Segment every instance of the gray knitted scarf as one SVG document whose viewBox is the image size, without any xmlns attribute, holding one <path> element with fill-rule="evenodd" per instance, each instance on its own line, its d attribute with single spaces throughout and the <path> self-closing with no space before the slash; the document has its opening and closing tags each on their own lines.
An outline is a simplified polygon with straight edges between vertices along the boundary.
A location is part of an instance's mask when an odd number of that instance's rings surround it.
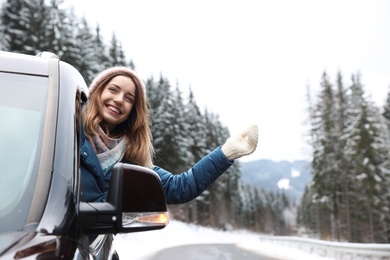
<svg viewBox="0 0 390 260">
<path fill-rule="evenodd" d="M 122 138 L 114 139 L 108 137 L 100 127 L 97 134 L 99 135 L 87 136 L 88 140 L 96 153 L 100 163 L 103 170 L 104 175 L 110 172 L 116 163 L 122 160 L 125 152 L 126 144 L 126 138 L 120 137 Z"/>
</svg>

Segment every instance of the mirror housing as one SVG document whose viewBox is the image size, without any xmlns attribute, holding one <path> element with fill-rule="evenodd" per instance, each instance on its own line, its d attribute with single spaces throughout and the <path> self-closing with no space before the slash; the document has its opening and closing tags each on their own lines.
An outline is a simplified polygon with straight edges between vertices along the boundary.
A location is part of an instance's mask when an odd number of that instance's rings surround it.
<svg viewBox="0 0 390 260">
<path fill-rule="evenodd" d="M 107 200 L 106 202 L 80 202 L 79 213 L 82 228 L 85 234 L 109 234 L 126 233 L 162 229 L 169 223 L 169 218 L 164 191 L 159 176 L 152 170 L 144 167 L 128 164 L 118 163 L 113 168 Z"/>
</svg>

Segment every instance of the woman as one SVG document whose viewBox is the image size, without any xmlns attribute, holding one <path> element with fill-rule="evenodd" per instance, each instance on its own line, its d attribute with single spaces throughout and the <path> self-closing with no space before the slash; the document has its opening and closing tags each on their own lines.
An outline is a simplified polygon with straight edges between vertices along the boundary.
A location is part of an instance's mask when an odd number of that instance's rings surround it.
<svg viewBox="0 0 390 260">
<path fill-rule="evenodd" d="M 154 154 L 152 143 L 152 137 L 149 127 L 149 116 L 146 99 L 145 87 L 141 79 L 130 69 L 123 67 L 114 67 L 104 71 L 95 78 L 89 89 L 90 93 L 88 102 L 82 107 L 82 118 L 81 145 L 80 149 L 81 159 L 82 184 L 84 199 L 86 201 L 102 202 L 106 200 L 112 167 L 118 162 L 137 164 L 154 170 L 160 177 L 168 204 L 172 204 L 188 202 L 198 196 L 233 164 L 234 160 L 251 153 L 256 149 L 258 137 L 257 125 L 252 125 L 240 135 L 229 138 L 224 145 L 220 146 L 200 160 L 189 170 L 178 175 L 173 174 L 159 167 L 153 165 L 152 159 Z"/>
</svg>

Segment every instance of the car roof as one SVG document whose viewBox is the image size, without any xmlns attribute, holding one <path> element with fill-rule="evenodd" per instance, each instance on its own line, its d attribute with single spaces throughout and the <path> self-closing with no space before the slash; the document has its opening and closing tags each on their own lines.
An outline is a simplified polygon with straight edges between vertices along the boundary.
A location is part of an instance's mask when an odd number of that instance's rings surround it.
<svg viewBox="0 0 390 260">
<path fill-rule="evenodd" d="M 42 57 L 30 55 L 0 51 L 0 58 L 2 62 L 0 64 L 0 71 L 4 71 L 8 72 L 28 74 L 35 75 L 48 76 L 48 61 L 49 59 Z"/>
<path fill-rule="evenodd" d="M 26 74 L 30 75 L 49 76 L 49 60 L 54 59 L 58 60 L 61 64 L 66 66 L 71 65 L 59 60 L 58 56 L 50 52 L 41 52 L 36 55 L 32 55 L 2 51 L 0 51 L 0 72 L 6 72 Z M 89 90 L 87 86 L 83 84 L 79 85 L 83 91 L 83 94 L 86 95 L 86 99 L 89 95 Z"/>
</svg>

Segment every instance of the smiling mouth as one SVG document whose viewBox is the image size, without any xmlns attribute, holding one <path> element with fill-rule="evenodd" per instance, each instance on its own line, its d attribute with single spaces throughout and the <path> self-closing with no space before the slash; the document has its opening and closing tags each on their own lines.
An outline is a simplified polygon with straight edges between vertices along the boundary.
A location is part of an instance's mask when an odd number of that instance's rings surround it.
<svg viewBox="0 0 390 260">
<path fill-rule="evenodd" d="M 108 105 L 105 107 L 108 107 L 106 108 L 112 112 L 114 112 L 114 113 L 119 115 L 120 113 L 121 115 L 121 111 L 118 109 L 112 106 Z"/>
</svg>

